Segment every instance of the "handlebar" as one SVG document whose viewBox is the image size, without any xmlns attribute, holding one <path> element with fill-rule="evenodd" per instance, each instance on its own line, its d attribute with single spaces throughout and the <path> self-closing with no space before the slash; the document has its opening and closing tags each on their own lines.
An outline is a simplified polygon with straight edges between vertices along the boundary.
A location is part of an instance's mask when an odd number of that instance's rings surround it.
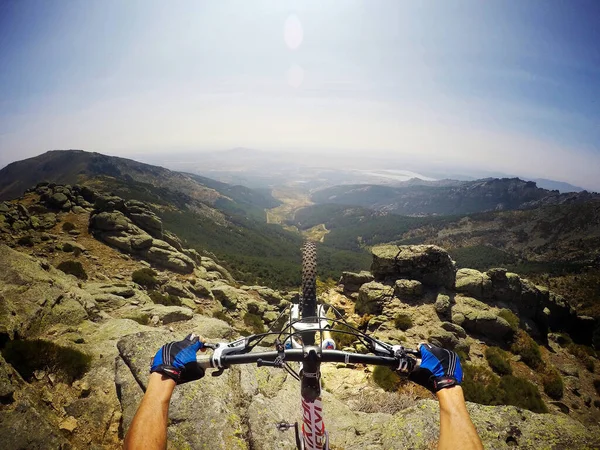
<svg viewBox="0 0 600 450">
<path fill-rule="evenodd" d="M 278 362 L 304 362 L 306 355 L 306 351 L 302 349 L 287 349 L 282 352 L 272 351 L 241 354 L 221 355 L 218 361 L 212 356 L 197 356 L 198 366 L 204 369 L 211 368 L 227 368 L 231 365 L 242 364 L 251 364 L 255 363 L 259 366 L 275 366 Z M 402 357 L 383 356 L 364 354 L 359 354 L 345 351 L 331 350 L 321 350 L 317 352 L 319 362 L 323 363 L 330 362 L 358 364 L 364 364 L 385 366 L 408 373 L 419 367 L 420 363 L 420 353 L 416 351 L 408 351 L 406 355 Z"/>
</svg>

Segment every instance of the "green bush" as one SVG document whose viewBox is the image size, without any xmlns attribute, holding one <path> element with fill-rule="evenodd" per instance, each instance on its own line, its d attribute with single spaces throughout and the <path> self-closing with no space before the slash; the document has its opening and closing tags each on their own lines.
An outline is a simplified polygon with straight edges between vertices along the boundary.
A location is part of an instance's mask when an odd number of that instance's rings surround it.
<svg viewBox="0 0 600 450">
<path fill-rule="evenodd" d="M 516 332 L 519 328 L 519 323 L 520 323 L 519 319 L 511 310 L 507 309 L 502 309 L 498 314 L 498 316 L 506 320 L 509 324 L 514 332 Z"/>
<path fill-rule="evenodd" d="M 595 365 L 594 361 L 592 357 L 596 355 L 595 351 L 590 347 L 573 343 L 572 343 L 567 346 L 567 350 L 573 355 L 579 359 L 583 363 L 587 370 L 593 373 Z"/>
<path fill-rule="evenodd" d="M 526 379 L 517 377 L 512 375 L 504 375 L 500 381 L 500 387 L 504 392 L 504 396 L 503 400 L 504 404 L 511 405 L 527 409 L 537 413 L 544 413 L 548 412 L 547 408 L 542 399 L 537 387 Z"/>
<path fill-rule="evenodd" d="M 70 261 L 65 261 L 60 263 L 57 268 L 67 274 L 73 275 L 82 280 L 87 280 L 88 276 L 81 263 L 82 262 L 69 260 Z"/>
<path fill-rule="evenodd" d="M 351 347 L 357 339 L 355 335 L 340 332 L 336 333 L 335 330 L 340 331 L 355 332 L 346 325 L 342 323 L 336 323 L 331 331 L 333 331 L 332 336 L 336 343 L 336 348 L 342 349 L 345 347 Z M 354 323 L 349 325 L 354 326 Z"/>
<path fill-rule="evenodd" d="M 485 352 L 485 356 L 488 363 L 493 370 L 497 373 L 501 375 L 512 375 L 512 368 L 509 359 L 509 355 L 504 351 L 498 347 L 488 347 Z"/>
<path fill-rule="evenodd" d="M 212 317 L 223 321 L 229 324 L 230 326 L 233 325 L 233 319 L 223 312 L 223 311 L 218 310 L 213 312 Z"/>
<path fill-rule="evenodd" d="M 563 397 L 564 391 L 564 384 L 562 378 L 556 369 L 552 367 L 548 367 L 542 378 L 543 383 L 544 391 L 548 396 L 555 400 L 558 400 Z"/>
<path fill-rule="evenodd" d="M 500 387 L 500 378 L 488 369 L 482 366 L 478 366 L 467 364 L 463 364 L 463 380 L 462 387 L 466 400 L 486 405 L 498 405 L 503 404 L 504 393 Z"/>
<path fill-rule="evenodd" d="M 395 327 L 403 331 L 405 331 L 412 327 L 413 325 L 412 319 L 409 315 L 405 314 L 399 314 L 395 317 L 394 321 Z"/>
<path fill-rule="evenodd" d="M 17 243 L 21 246 L 26 246 L 31 247 L 35 244 L 34 243 L 32 236 L 26 235 L 28 236 L 24 236 L 18 239 Z"/>
<path fill-rule="evenodd" d="M 182 304 L 180 298 L 174 295 L 168 294 L 169 295 L 164 295 L 159 292 L 155 290 L 150 290 L 148 294 L 153 303 L 168 306 L 181 306 Z"/>
<path fill-rule="evenodd" d="M 63 231 L 68 232 L 75 229 L 77 227 L 72 223 L 67 221 L 63 223 L 62 228 Z"/>
<path fill-rule="evenodd" d="M 3 357 L 20 373 L 23 378 L 30 381 L 35 370 L 45 370 L 55 374 L 68 383 L 69 383 L 82 376 L 89 370 L 91 361 L 91 356 L 74 349 L 57 345 L 51 342 L 37 339 L 39 340 L 18 340 L 8 341 L 6 345 L 2 350 Z"/>
<path fill-rule="evenodd" d="M 516 333 L 514 341 L 511 347 L 512 352 L 521 356 L 522 360 L 531 368 L 536 369 L 540 367 L 543 363 L 539 346 L 525 331 L 520 330 Z"/>
<path fill-rule="evenodd" d="M 157 273 L 153 270 L 149 268 L 145 268 L 134 271 L 132 274 L 132 281 L 141 286 L 151 289 L 155 288 L 158 284 L 158 280 L 156 278 Z"/>
<path fill-rule="evenodd" d="M 400 386 L 401 382 L 401 377 L 394 371 L 387 367 L 383 366 L 375 366 L 373 373 L 373 379 L 376 384 L 386 391 L 390 392 L 397 391 Z"/>
<path fill-rule="evenodd" d="M 547 412 L 547 409 L 536 386 L 525 379 L 510 375 L 506 375 L 499 377 L 485 367 L 466 364 L 463 367 L 464 378 L 462 385 L 463 390 L 466 400 L 487 405 L 511 405 L 523 408 L 528 409 L 534 412 Z"/>
<path fill-rule="evenodd" d="M 251 313 L 246 313 L 243 318 L 245 324 L 252 329 L 255 334 L 263 333 L 266 331 L 265 328 L 264 323 L 261 317 L 255 314 Z"/>
</svg>

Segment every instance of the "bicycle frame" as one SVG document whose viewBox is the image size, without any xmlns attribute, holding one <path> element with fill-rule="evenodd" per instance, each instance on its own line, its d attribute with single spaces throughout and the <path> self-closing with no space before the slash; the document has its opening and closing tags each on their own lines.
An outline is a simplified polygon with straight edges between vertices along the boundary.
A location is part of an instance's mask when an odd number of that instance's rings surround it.
<svg viewBox="0 0 600 450">
<path fill-rule="evenodd" d="M 329 450 L 328 435 L 325 429 L 321 392 L 321 376 L 320 369 L 319 348 L 315 346 L 305 346 L 290 336 L 289 341 L 291 348 L 303 349 L 305 357 L 301 365 L 300 376 L 301 380 L 302 434 L 302 439 L 299 438 L 298 426 L 295 427 L 297 447 L 301 450 Z M 308 333 L 315 335 L 317 331 L 328 328 L 329 324 L 325 317 L 323 305 L 317 305 L 317 316 L 313 322 L 298 321 L 300 309 L 298 304 L 294 304 L 291 308 L 289 326 L 292 332 L 301 332 L 302 337 Z M 322 331 L 322 337 L 321 348 L 335 349 L 335 344 L 328 331 Z M 310 340 L 315 342 L 314 337 Z"/>
</svg>

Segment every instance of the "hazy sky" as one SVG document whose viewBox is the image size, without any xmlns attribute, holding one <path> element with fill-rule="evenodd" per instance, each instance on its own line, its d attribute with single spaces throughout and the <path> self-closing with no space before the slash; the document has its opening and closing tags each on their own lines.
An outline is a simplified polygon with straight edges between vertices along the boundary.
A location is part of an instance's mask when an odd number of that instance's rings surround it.
<svg viewBox="0 0 600 450">
<path fill-rule="evenodd" d="M 414 161 L 562 180 L 600 191 L 600 1 L 519 0 L 485 1 L 266 1 L 0 0 L 0 166 L 51 149 L 77 148 L 139 158 L 149 153 L 218 150 L 241 146 L 292 153 L 303 149 L 345 157 L 354 154 L 388 156 L 400 161 Z"/>
</svg>

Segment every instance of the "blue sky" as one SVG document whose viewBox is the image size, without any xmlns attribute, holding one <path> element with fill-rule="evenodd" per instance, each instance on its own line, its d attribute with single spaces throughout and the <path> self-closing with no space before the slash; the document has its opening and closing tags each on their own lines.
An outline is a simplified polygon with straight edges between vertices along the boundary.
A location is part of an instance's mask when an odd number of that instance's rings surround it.
<svg viewBox="0 0 600 450">
<path fill-rule="evenodd" d="M 78 148 L 143 159 L 144 155 L 174 152 L 194 152 L 246 147 L 282 152 L 314 152 L 333 160 L 372 155 L 389 159 L 397 167 L 417 164 L 558 179 L 600 191 L 600 3 L 596 1 L 346 1 L 138 1 L 0 0 L 0 165 L 57 148 Z"/>
</svg>

